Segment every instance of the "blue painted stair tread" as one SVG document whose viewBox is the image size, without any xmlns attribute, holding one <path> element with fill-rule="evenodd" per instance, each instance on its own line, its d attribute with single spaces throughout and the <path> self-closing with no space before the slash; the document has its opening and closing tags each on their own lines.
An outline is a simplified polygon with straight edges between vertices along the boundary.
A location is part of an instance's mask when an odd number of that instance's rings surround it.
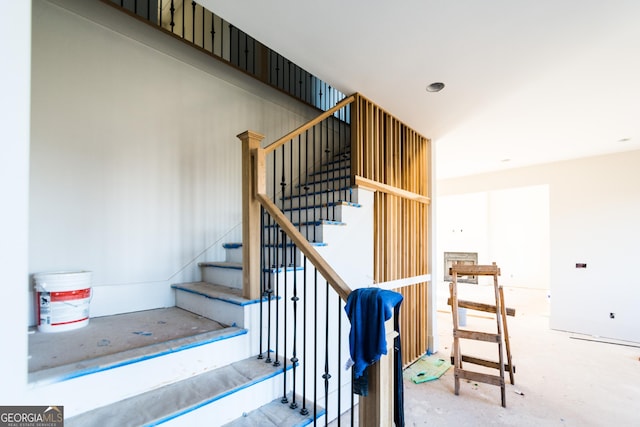
<svg viewBox="0 0 640 427">
<path fill-rule="evenodd" d="M 436 380 L 446 373 L 451 366 L 451 364 L 448 360 L 430 356 L 423 356 L 403 371 L 403 378 L 406 380 L 410 380 L 416 384 Z"/>
</svg>

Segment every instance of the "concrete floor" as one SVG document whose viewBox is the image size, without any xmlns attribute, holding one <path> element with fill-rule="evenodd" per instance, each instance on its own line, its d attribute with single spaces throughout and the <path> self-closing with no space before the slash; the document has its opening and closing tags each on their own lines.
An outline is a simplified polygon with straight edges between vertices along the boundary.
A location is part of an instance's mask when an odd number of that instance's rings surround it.
<svg viewBox="0 0 640 427">
<path fill-rule="evenodd" d="M 516 317 L 508 317 L 513 359 L 516 368 L 515 385 L 507 385 L 507 408 L 500 407 L 500 387 L 479 383 L 462 382 L 459 396 L 454 395 L 453 369 L 449 369 L 439 380 L 418 384 L 405 380 L 405 426 L 487 426 L 491 425 L 524 426 L 640 426 L 640 344 L 610 340 L 558 331 L 549 330 L 549 303 L 546 290 L 505 288 L 506 306 L 516 308 Z M 441 284 L 438 290 L 438 324 L 440 351 L 435 356 L 443 358 L 449 357 L 452 340 L 452 318 L 446 300 L 449 285 Z M 471 329 L 495 328 L 495 322 L 482 316 L 488 314 L 469 311 L 467 313 L 467 326 Z M 463 353 L 475 354 L 490 354 L 489 350 L 475 345 L 480 343 L 465 341 L 461 344 Z M 472 292 L 492 296 L 492 287 L 475 286 Z M 495 354 L 496 344 L 490 350 Z M 468 365 L 470 369 L 475 369 L 475 365 Z"/>
</svg>

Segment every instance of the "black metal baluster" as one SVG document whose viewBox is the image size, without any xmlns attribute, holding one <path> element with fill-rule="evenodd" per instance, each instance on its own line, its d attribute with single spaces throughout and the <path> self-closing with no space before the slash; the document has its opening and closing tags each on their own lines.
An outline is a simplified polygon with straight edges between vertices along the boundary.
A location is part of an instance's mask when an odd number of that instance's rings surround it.
<svg viewBox="0 0 640 427">
<path fill-rule="evenodd" d="M 324 87 L 325 99 L 323 106 L 323 110 L 326 111 L 329 109 L 328 106 L 328 94 L 327 83 L 325 82 L 323 82 Z"/>
<path fill-rule="evenodd" d="M 298 176 L 297 183 L 298 181 L 297 208 L 300 217 L 300 210 L 302 202 L 302 178 L 301 173 L 302 175 L 301 142 L 301 133 L 298 137 Z M 302 234 L 302 230 L 304 222 L 298 219 L 298 224 L 297 228 Z M 305 238 L 309 239 L 308 230 L 305 234 Z M 292 205 L 293 203 L 293 194 L 292 196 Z"/>
<path fill-rule="evenodd" d="M 302 361 L 302 406 L 300 413 L 304 416 L 308 415 L 309 412 L 306 406 L 306 370 L 308 362 L 307 356 L 307 337 L 306 333 L 307 329 L 307 260 L 306 256 L 303 256 L 303 326 Z"/>
<path fill-rule="evenodd" d="M 297 351 L 297 304 L 299 299 L 297 295 L 297 274 L 295 262 L 294 261 L 293 286 L 293 295 L 291 299 L 293 304 L 292 306 L 293 324 L 292 356 L 290 360 L 292 365 L 292 401 L 290 405 L 291 410 L 298 407 L 296 400 L 296 376 L 298 364 Z"/>
<path fill-rule="evenodd" d="M 338 326 L 337 342 L 338 346 L 337 356 L 338 364 L 337 373 L 338 371 L 337 385 L 338 383 L 337 396 L 337 426 L 340 427 L 341 425 L 341 419 L 340 414 L 342 413 L 341 408 L 341 374 L 342 370 L 340 365 L 341 357 L 342 345 L 341 347 L 342 339 L 341 341 L 342 333 L 342 302 L 339 296 L 337 296 L 337 304 Z"/>
<path fill-rule="evenodd" d="M 194 1 L 192 1 L 192 40 L 191 40 L 193 44 L 197 44 L 195 42 L 195 16 L 196 2 Z"/>
<path fill-rule="evenodd" d="M 255 76 L 256 74 L 256 58 L 257 54 L 256 47 L 256 41 L 253 37 L 252 39 L 252 49 L 253 53 L 252 58 L 252 71 Z"/>
<path fill-rule="evenodd" d="M 185 12 L 184 5 L 185 1 L 183 0 L 182 1 L 182 9 L 181 7 L 182 13 L 181 12 L 182 18 L 182 37 L 184 40 L 185 36 Z"/>
<path fill-rule="evenodd" d="M 267 300 L 267 337 L 266 350 L 267 356 L 264 363 L 272 363 L 271 354 L 271 338 L 272 318 L 271 307 L 273 303 L 273 286 L 272 279 L 273 273 L 270 271 L 268 274 L 268 287 L 265 293 Z"/>
<path fill-rule="evenodd" d="M 280 293 L 279 286 L 280 271 L 279 256 L 279 248 L 280 228 L 276 224 L 275 241 L 275 246 L 273 246 L 275 253 L 275 261 L 276 265 L 275 274 L 275 292 L 274 296 L 275 304 L 275 348 L 274 355 L 275 359 L 273 363 L 274 367 L 280 366 L 279 355 L 279 319 L 280 321 L 279 312 L 280 305 L 278 301 Z"/>
<path fill-rule="evenodd" d="M 316 135 L 316 126 L 313 129 L 313 149 L 312 156 L 313 160 L 312 167 L 315 171 L 316 163 Z M 316 210 L 315 196 L 316 192 L 314 186 L 312 193 L 313 198 L 312 201 L 312 221 L 315 225 L 317 220 L 316 217 Z M 306 219 L 309 223 L 309 212 L 307 209 L 307 217 Z M 316 242 L 316 236 L 314 230 L 314 242 Z M 309 178 L 313 180 L 312 176 Z M 321 149 L 321 144 L 320 147 Z"/>
<path fill-rule="evenodd" d="M 158 24 L 161 28 L 162 26 L 162 20 L 163 4 L 162 6 L 163 0 L 160 0 L 159 4 L 158 17 Z"/>
<path fill-rule="evenodd" d="M 355 382 L 355 377 L 353 367 L 350 369 L 351 373 L 351 384 L 350 405 L 351 409 L 350 412 L 350 416 L 351 426 L 355 426 L 355 394 L 353 389 L 353 385 Z"/>
<path fill-rule="evenodd" d="M 280 60 L 281 56 L 278 54 L 276 58 L 276 87 L 279 88 L 280 88 L 280 72 L 281 68 L 280 65 Z"/>
<path fill-rule="evenodd" d="M 170 16 L 171 20 L 170 21 L 171 32 L 174 33 L 174 29 L 175 23 L 174 19 L 175 9 L 174 0 L 171 0 L 170 12 Z"/>
<path fill-rule="evenodd" d="M 282 230 L 283 259 L 284 286 L 283 311 L 284 309 L 283 322 L 283 366 L 282 370 L 283 374 L 283 396 L 281 399 L 281 403 L 288 403 L 288 399 L 286 395 L 287 389 L 287 382 L 286 378 L 287 372 L 287 329 L 288 325 L 287 318 L 287 298 L 288 294 L 287 271 L 287 253 L 286 249 L 287 243 L 287 236 L 284 230 Z"/>
<path fill-rule="evenodd" d="M 247 71 L 249 70 L 249 64 L 248 60 L 249 56 L 248 41 L 248 36 L 245 32 L 244 35 L 244 44 L 245 50 L 244 48 L 245 58 L 245 65 L 244 70 Z"/>
<path fill-rule="evenodd" d="M 275 68 L 273 68 L 274 64 L 274 52 L 271 50 L 269 50 L 269 59 L 268 63 L 269 81 L 272 86 L 275 86 L 274 82 L 274 78 L 275 74 L 273 71 L 275 71 Z"/>
<path fill-rule="evenodd" d="M 339 190 L 340 182 L 338 179 L 336 183 L 336 169 L 335 164 L 330 170 L 331 188 L 332 190 L 330 194 L 332 201 L 332 208 L 333 212 L 331 220 L 335 220 L 336 216 L 335 209 L 336 211 L 336 195 L 339 194 L 336 190 Z M 337 153 L 335 145 L 335 128 L 334 130 L 335 119 L 333 115 L 327 119 L 328 134 L 330 135 L 331 143 L 331 156 L 328 157 L 331 159 L 336 160 L 335 153 Z M 339 169 L 337 173 L 340 173 Z M 338 186 L 336 189 L 336 185 Z"/>
<path fill-rule="evenodd" d="M 276 225 L 274 220 L 270 219 L 268 234 L 269 238 L 267 244 L 263 249 L 268 251 L 269 265 L 270 265 L 269 274 L 269 281 L 268 328 L 267 348 L 268 356 L 265 362 L 269 363 L 273 362 L 270 356 L 271 344 L 271 327 L 272 323 L 271 318 L 271 308 L 274 303 L 273 294 L 273 284 L 272 282 L 274 277 L 277 273 L 277 261 L 275 249 L 275 239 L 272 237 L 277 235 Z M 275 175 L 277 168 L 276 153 L 272 154 L 273 161 L 272 174 L 272 187 L 273 195 L 275 195 Z M 275 299 L 275 304 L 277 304 L 277 299 Z"/>
<path fill-rule="evenodd" d="M 201 5 L 202 15 L 202 23 L 201 27 L 202 31 L 201 37 L 202 43 L 202 48 L 205 49 L 205 11 L 206 11 L 204 7 L 202 6 Z"/>
<path fill-rule="evenodd" d="M 292 72 L 291 74 L 292 63 L 289 59 L 287 62 L 288 63 L 287 72 L 288 72 L 287 79 L 287 90 L 286 88 L 287 93 L 291 94 L 291 80 Z"/>
<path fill-rule="evenodd" d="M 215 16 L 212 12 L 211 15 L 211 28 L 210 32 L 211 36 L 211 51 L 215 56 L 215 32 L 216 34 L 215 27 Z M 223 55 L 219 55 L 220 57 Z"/>
<path fill-rule="evenodd" d="M 313 327 L 314 335 L 314 373 L 313 377 L 314 379 L 313 390 L 314 396 L 313 401 L 314 425 L 316 424 L 317 416 L 317 378 L 318 350 L 318 302 L 318 271 L 314 266 L 314 329 Z"/>
<path fill-rule="evenodd" d="M 310 223 L 309 216 L 309 193 L 308 195 L 309 187 L 306 181 L 309 177 L 308 173 L 310 169 L 309 164 L 309 130 L 305 130 L 305 183 L 304 187 L 305 193 L 305 201 L 306 215 L 305 222 L 307 225 Z M 312 231 L 313 229 L 313 242 L 316 242 L 316 230 L 315 223 L 314 221 Z M 315 204 L 315 200 L 313 197 L 311 208 L 315 209 L 313 205 Z M 309 240 L 309 237 L 306 238 Z"/>
<path fill-rule="evenodd" d="M 224 59 L 224 32 L 225 34 L 224 27 L 224 23 L 225 23 L 224 19 L 220 18 L 220 57 Z M 230 54 L 231 49 L 229 49 L 229 60 L 230 62 L 230 58 L 231 52 Z M 229 33 L 229 39 L 231 39 L 231 35 Z M 229 44 L 231 48 L 231 43 L 229 43 Z"/>
<path fill-rule="evenodd" d="M 266 255 L 264 250 L 265 240 L 264 232 L 265 228 L 265 214 L 264 207 L 261 205 L 260 212 L 260 246 L 261 250 L 260 261 L 260 291 L 259 314 L 259 350 L 258 359 L 263 359 L 263 313 L 265 290 L 265 259 Z"/>
<path fill-rule="evenodd" d="M 325 287 L 325 331 L 325 355 L 324 374 L 321 376 L 324 380 L 325 406 L 325 412 L 328 413 L 329 411 L 329 382 L 331 375 L 329 372 L 329 322 L 329 301 L 329 282 L 325 279 L 326 286 Z M 329 425 L 328 424 L 328 417 L 325 417 L 325 426 Z"/>
<path fill-rule="evenodd" d="M 303 84 L 302 71 L 300 71 L 300 74 L 298 79 L 298 83 L 299 89 L 298 88 L 299 95 L 298 97 L 304 101 L 305 99 L 304 100 Z"/>
<path fill-rule="evenodd" d="M 293 180 L 293 144 L 294 140 L 292 139 L 288 141 L 289 149 L 289 173 L 291 181 Z M 287 184 L 290 188 L 288 197 L 289 196 L 292 196 L 294 191 L 293 187 L 292 182 Z M 293 198 L 289 197 L 289 203 L 291 211 L 293 212 Z M 283 210 L 285 205 L 285 190 L 283 187 Z M 284 164 L 283 166 L 283 177 L 284 175 Z"/>
<path fill-rule="evenodd" d="M 344 137 L 343 130 L 342 116 L 343 116 L 345 107 L 342 107 L 338 113 L 338 151 L 340 155 L 338 166 L 340 169 L 340 174 L 344 176 L 347 169 L 344 166 L 344 160 L 347 149 L 346 147 L 347 143 Z M 340 188 L 340 200 L 344 200 L 350 203 L 351 199 L 347 199 L 347 186 L 348 186 L 346 177 L 341 177 L 339 186 Z"/>
<path fill-rule="evenodd" d="M 281 210 L 285 210 L 285 202 L 284 198 L 285 194 L 285 190 L 287 185 L 285 175 L 285 147 L 281 147 L 279 150 L 281 151 L 282 155 L 281 176 L 281 180 L 280 184 L 281 188 Z"/>
<path fill-rule="evenodd" d="M 324 141 L 325 145 L 324 156 L 323 164 L 321 167 L 321 172 L 323 165 L 326 167 L 326 178 L 322 180 L 322 174 L 320 174 L 321 190 L 326 185 L 324 191 L 326 194 L 326 210 L 325 214 L 324 219 L 329 220 L 333 219 L 329 214 L 330 205 L 331 205 L 330 197 L 329 176 L 330 178 L 329 169 L 330 150 L 329 147 L 329 119 L 328 119 L 323 127 L 325 130 L 326 135 Z"/>
</svg>

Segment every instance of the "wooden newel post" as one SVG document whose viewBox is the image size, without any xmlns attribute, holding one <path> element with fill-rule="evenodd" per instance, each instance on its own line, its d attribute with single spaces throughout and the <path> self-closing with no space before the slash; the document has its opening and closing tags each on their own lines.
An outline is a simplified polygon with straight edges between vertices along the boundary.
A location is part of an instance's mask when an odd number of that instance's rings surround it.
<svg viewBox="0 0 640 427">
<path fill-rule="evenodd" d="M 259 176 L 265 170 L 257 168 L 260 162 L 264 168 L 264 157 L 260 144 L 265 135 L 250 131 L 246 131 L 236 136 L 242 141 L 242 242 L 243 264 L 243 297 L 250 299 L 260 299 L 260 235 L 261 231 L 260 222 L 260 204 L 256 196 L 259 184 L 264 182 L 264 178 Z"/>
<path fill-rule="evenodd" d="M 395 395 L 394 384 L 394 365 L 395 361 L 394 348 L 394 340 L 398 333 L 394 331 L 393 317 L 385 323 L 387 347 L 387 355 L 381 357 L 379 361 L 369 366 L 368 370 L 369 374 L 369 391 L 368 396 L 359 398 L 359 418 L 362 425 L 374 427 L 386 427 L 394 425 L 394 399 Z"/>
</svg>

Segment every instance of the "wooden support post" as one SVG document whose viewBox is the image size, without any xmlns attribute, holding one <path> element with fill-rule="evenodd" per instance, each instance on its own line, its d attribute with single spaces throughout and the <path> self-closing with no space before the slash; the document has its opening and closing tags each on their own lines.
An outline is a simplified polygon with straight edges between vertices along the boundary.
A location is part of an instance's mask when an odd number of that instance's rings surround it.
<svg viewBox="0 0 640 427">
<path fill-rule="evenodd" d="M 394 348 L 394 340 L 397 334 L 394 330 L 394 323 L 393 317 L 385 323 L 387 346 L 387 355 L 381 357 L 379 361 L 368 367 L 369 383 L 368 392 L 368 396 L 359 398 L 359 418 L 361 425 L 376 427 L 386 427 L 394 425 L 394 398 L 395 394 L 394 385 L 394 365 L 395 361 Z"/>
<path fill-rule="evenodd" d="M 258 183 L 265 181 L 258 176 L 265 171 L 258 169 L 259 160 L 260 143 L 265 136 L 251 131 L 246 131 L 236 136 L 242 141 L 242 229 L 243 277 L 243 296 L 248 299 L 257 299 L 261 298 L 260 291 L 260 204 L 256 196 Z"/>
</svg>

